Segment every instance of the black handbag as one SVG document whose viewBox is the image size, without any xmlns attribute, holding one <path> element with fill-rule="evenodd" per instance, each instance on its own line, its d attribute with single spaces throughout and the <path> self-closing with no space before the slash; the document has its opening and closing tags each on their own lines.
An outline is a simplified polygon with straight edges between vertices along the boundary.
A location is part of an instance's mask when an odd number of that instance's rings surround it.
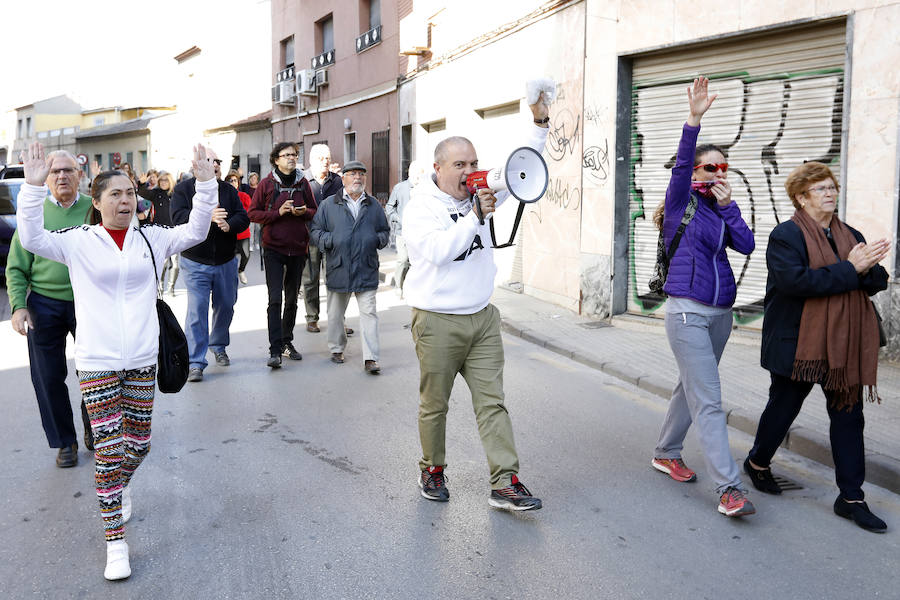
<svg viewBox="0 0 900 600">
<path fill-rule="evenodd" d="M 692 193 L 680 224 L 675 234 L 667 252 L 665 247 L 663 231 L 660 230 L 657 247 L 657 257 L 653 275 L 649 281 L 648 286 L 651 291 L 665 297 L 666 295 L 662 288 L 666 282 L 670 260 L 674 255 L 686 227 L 692 219 L 697 209 L 697 199 Z"/>
<path fill-rule="evenodd" d="M 157 296 L 156 307 L 159 323 L 159 348 L 157 370 L 157 388 L 164 393 L 178 393 L 186 383 L 189 371 L 189 355 L 186 337 L 174 314 L 169 306 L 162 298 L 159 286 L 157 281 Z M 138 229 L 148 246 L 153 264 L 155 280 L 157 271 L 152 247 L 142 232 Z"/>
</svg>

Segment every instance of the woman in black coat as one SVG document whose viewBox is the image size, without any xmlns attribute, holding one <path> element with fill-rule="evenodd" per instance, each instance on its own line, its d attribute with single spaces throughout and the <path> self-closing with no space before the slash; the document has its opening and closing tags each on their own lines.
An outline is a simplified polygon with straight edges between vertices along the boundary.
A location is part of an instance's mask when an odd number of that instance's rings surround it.
<svg viewBox="0 0 900 600">
<path fill-rule="evenodd" d="M 160 171 L 157 176 L 157 186 L 152 188 L 142 184 L 138 189 L 138 195 L 151 203 L 153 209 L 148 211 L 153 217 L 147 216 L 151 222 L 167 226 L 174 226 L 171 216 L 170 205 L 175 183 L 173 176 L 165 171 Z M 159 281 L 161 289 L 166 279 L 166 272 L 169 271 L 168 282 L 165 291 L 174 296 L 174 286 L 179 273 L 179 253 L 166 258 Z"/>
<path fill-rule="evenodd" d="M 772 476 L 770 462 L 815 383 L 821 385 L 827 400 L 836 481 L 841 493 L 834 503 L 834 512 L 871 531 L 884 532 L 888 526 L 867 508 L 861 487 L 865 476 L 863 398 L 877 400 L 876 379 L 879 343 L 878 319 L 869 296 L 887 288 L 887 272 L 878 263 L 886 256 L 890 246 L 886 238 L 867 245 L 862 234 L 842 222 L 835 212 L 839 187 L 831 170 L 820 162 L 807 162 L 793 170 L 784 184 L 797 211 L 791 219 L 776 226 L 770 235 L 766 255 L 768 268 L 761 363 L 772 374 L 768 403 L 760 418 L 754 445 L 743 465 L 756 490 L 779 495 L 782 490 Z"/>
</svg>

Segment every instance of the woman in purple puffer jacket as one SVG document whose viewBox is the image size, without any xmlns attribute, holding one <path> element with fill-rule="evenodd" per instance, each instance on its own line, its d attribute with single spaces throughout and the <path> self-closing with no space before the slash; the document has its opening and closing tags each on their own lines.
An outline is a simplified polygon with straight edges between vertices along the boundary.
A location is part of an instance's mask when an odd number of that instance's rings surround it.
<svg viewBox="0 0 900 600">
<path fill-rule="evenodd" d="M 651 465 L 677 481 L 696 481 L 696 474 L 687 467 L 681 457 L 684 439 L 691 424 L 696 423 L 707 470 L 716 487 L 719 513 L 734 517 L 753 514 L 756 510 L 747 498 L 738 467 L 730 452 L 725 414 L 722 408 L 718 364 L 732 328 L 732 307 L 736 294 L 736 282 L 726 254 L 726 246 L 746 255 L 755 249 L 754 237 L 731 196 L 725 152 L 717 146 L 696 144 L 702 118 L 717 96 L 708 92 L 708 79 L 700 77 L 688 89 L 690 113 L 683 130 L 665 199 L 662 226 L 666 248 L 670 245 L 692 196 L 696 199 L 696 213 L 688 225 L 671 260 L 664 290 L 668 296 L 665 323 L 668 340 L 679 367 L 679 380 L 673 392 Z"/>
</svg>

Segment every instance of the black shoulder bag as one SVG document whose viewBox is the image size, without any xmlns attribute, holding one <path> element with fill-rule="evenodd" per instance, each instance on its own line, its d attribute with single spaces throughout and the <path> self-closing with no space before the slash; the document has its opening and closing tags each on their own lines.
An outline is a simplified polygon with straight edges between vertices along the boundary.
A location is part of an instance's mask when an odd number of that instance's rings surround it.
<svg viewBox="0 0 900 600">
<path fill-rule="evenodd" d="M 650 280 L 648 285 L 650 290 L 662 296 L 666 295 L 663 289 L 667 278 L 670 261 L 676 251 L 686 227 L 692 219 L 697 209 L 697 199 L 692 193 L 687 205 L 681 222 L 674 236 L 667 252 L 665 246 L 663 230 L 661 228 L 658 239 L 657 252 L 657 257 L 653 275 Z"/>
<path fill-rule="evenodd" d="M 164 393 L 178 393 L 186 383 L 189 371 L 189 356 L 186 338 L 182 329 L 170 307 L 161 297 L 159 285 L 157 284 L 157 297 L 156 306 L 159 323 L 159 346 L 157 372 L 157 388 Z M 138 231 L 145 241 L 150 251 L 153 264 L 155 281 L 157 272 L 154 253 L 152 247 L 139 227 Z"/>
</svg>

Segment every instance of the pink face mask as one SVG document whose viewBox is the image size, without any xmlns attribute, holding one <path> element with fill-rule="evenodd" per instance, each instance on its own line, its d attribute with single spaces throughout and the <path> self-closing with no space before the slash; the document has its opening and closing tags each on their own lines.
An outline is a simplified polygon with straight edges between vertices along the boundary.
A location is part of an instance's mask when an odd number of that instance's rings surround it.
<svg viewBox="0 0 900 600">
<path fill-rule="evenodd" d="M 691 190 L 702 196 L 709 198 L 715 197 L 714 196 L 711 191 L 712 186 L 717 182 L 713 180 L 708 181 L 691 181 Z"/>
</svg>

